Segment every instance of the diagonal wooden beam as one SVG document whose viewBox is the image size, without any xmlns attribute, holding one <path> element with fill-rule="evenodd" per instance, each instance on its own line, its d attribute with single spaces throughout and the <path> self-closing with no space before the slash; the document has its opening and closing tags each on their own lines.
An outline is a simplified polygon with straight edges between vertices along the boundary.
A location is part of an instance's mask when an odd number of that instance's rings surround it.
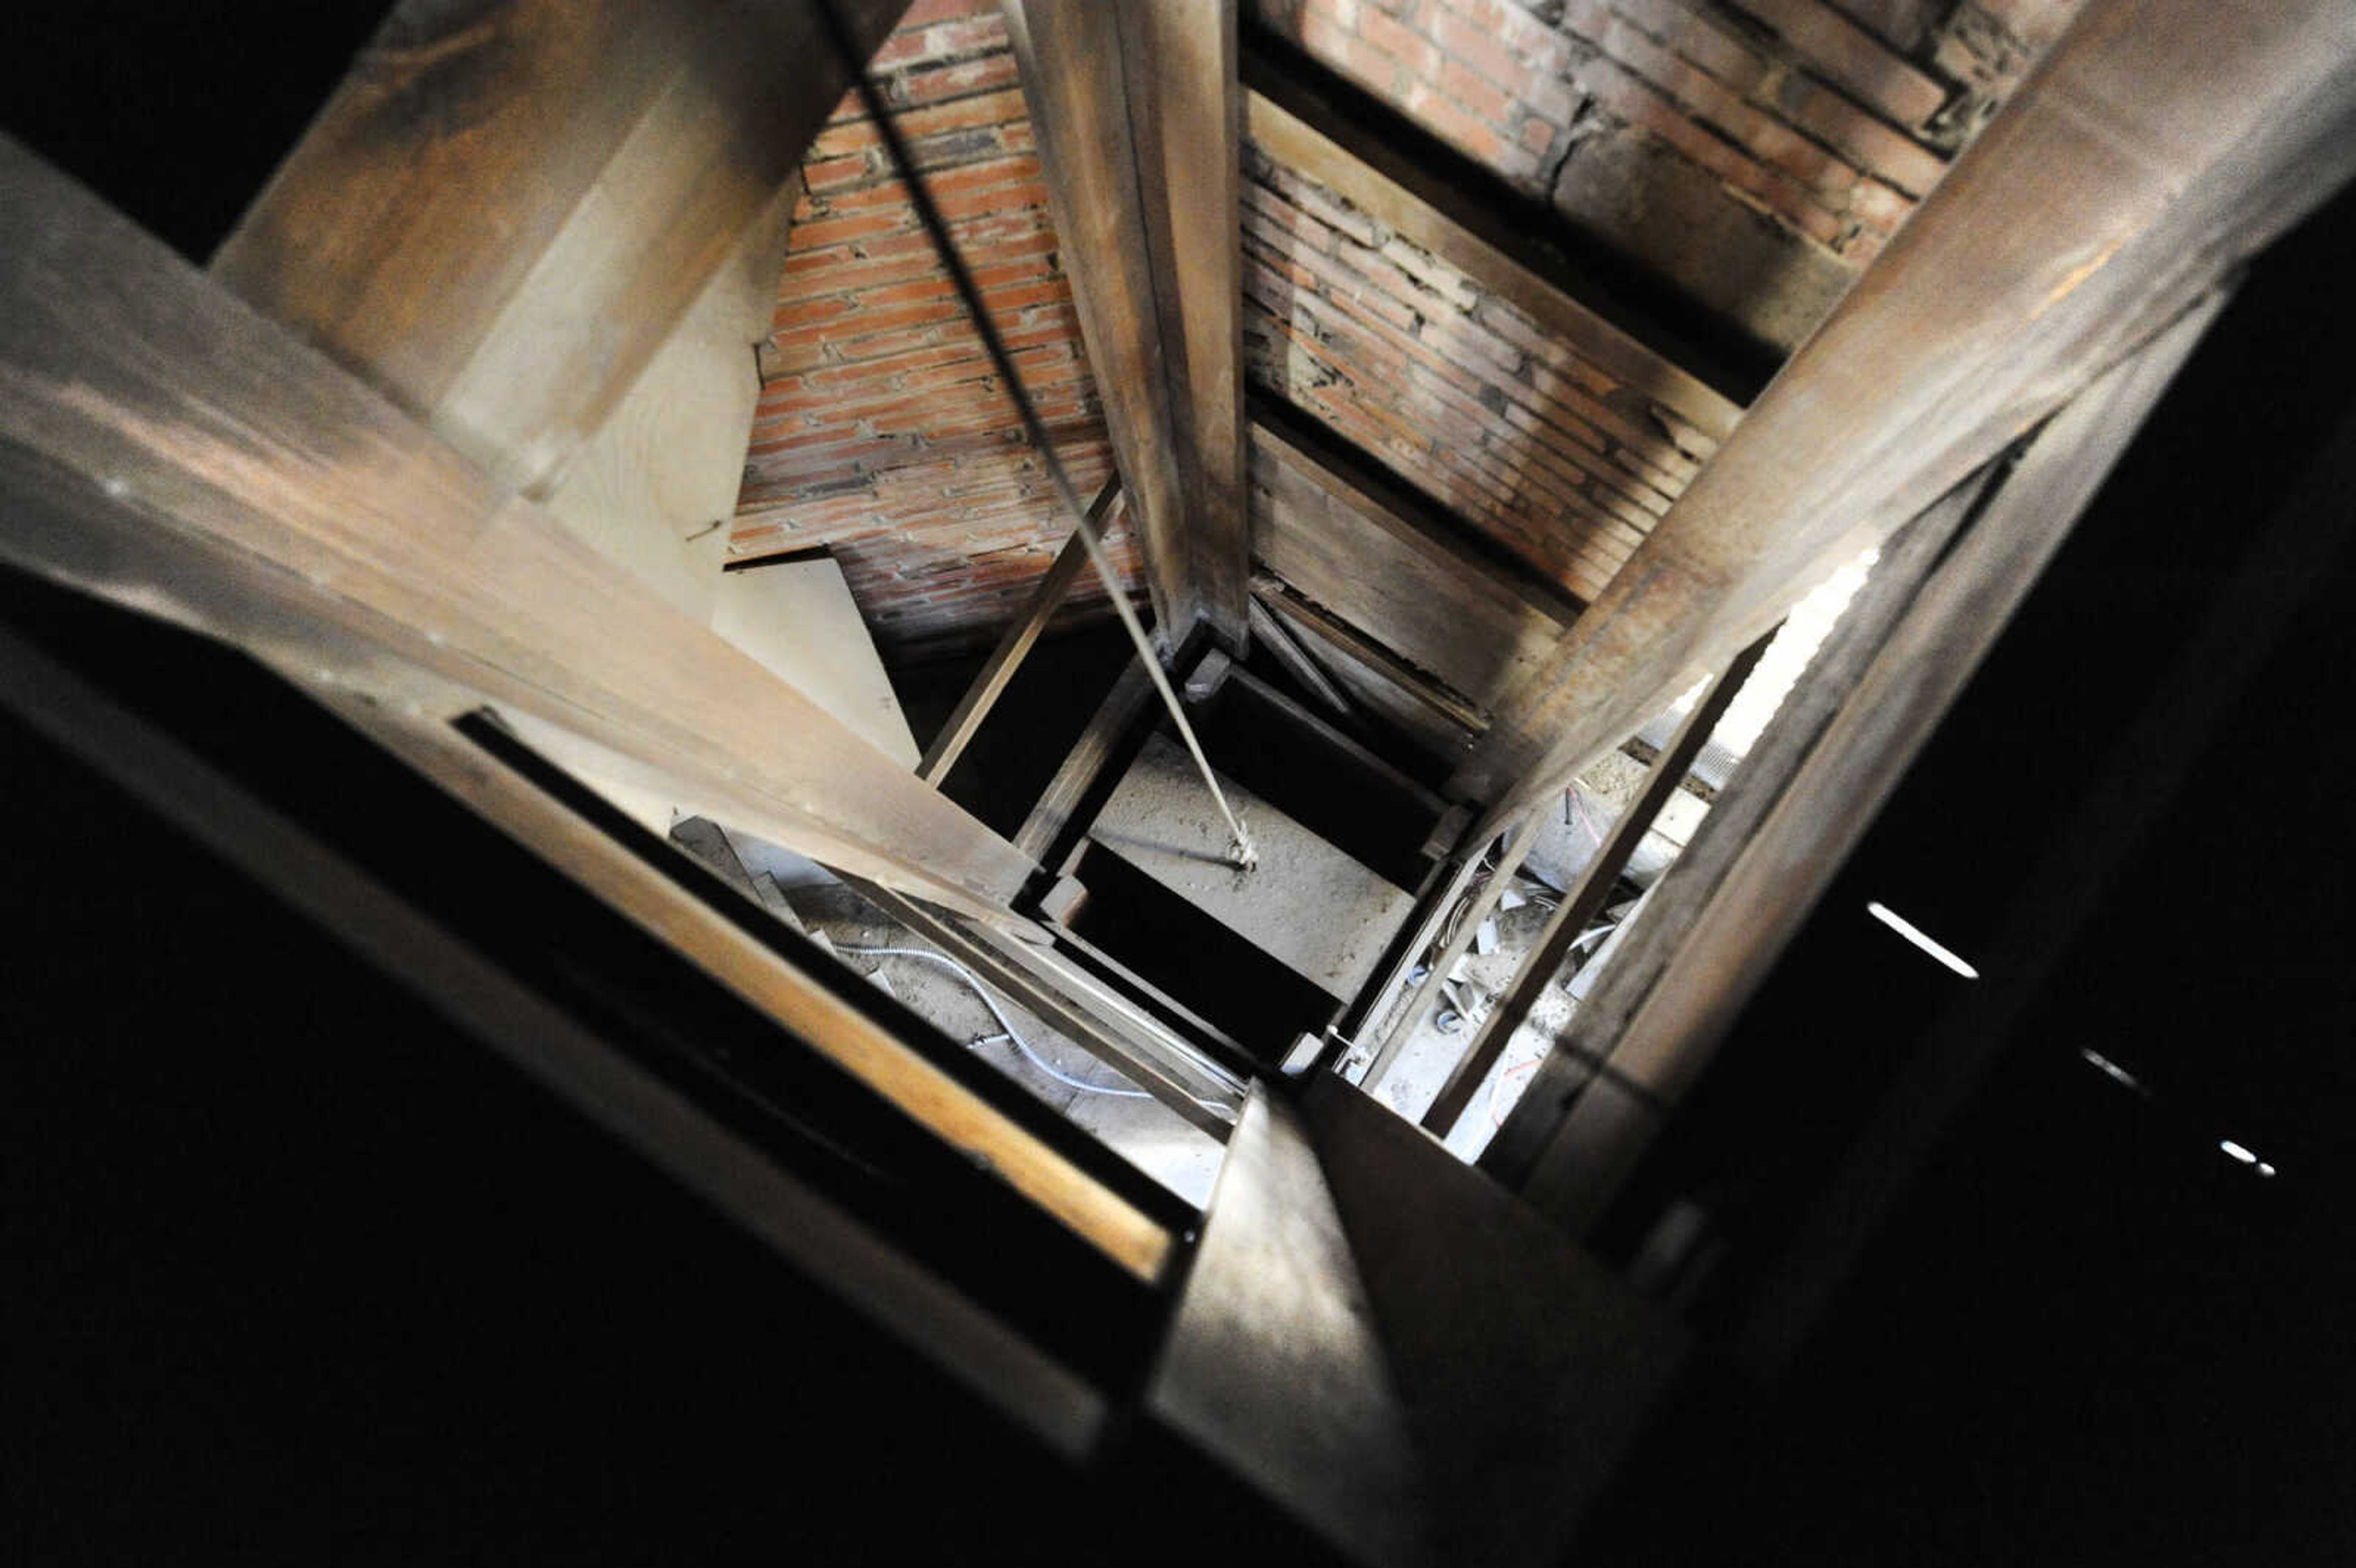
<svg viewBox="0 0 2356 1568">
<path fill-rule="evenodd" d="M 1234 0 L 1001 0 L 1046 172 L 1050 201 L 1119 471 L 1137 522 L 1162 641 L 1174 648 L 1199 620 L 1231 649 L 1246 646 L 1248 560 L 1241 377 L 1238 133 L 1240 120 Z"/>
<path fill-rule="evenodd" d="M 0 138 L 0 203 L 22 227 L 0 260 L 0 475 L 56 496 L 65 522 L 0 519 L 0 554 L 23 568 L 84 587 L 248 648 L 303 682 L 367 694 L 391 706 L 439 704 L 453 686 L 572 742 L 669 800 L 984 920 L 1001 920 L 1036 864 L 751 659 L 590 551 L 540 508 L 513 496 L 380 395 L 252 310 L 16 144 Z M 433 672 L 425 688 L 409 684 L 409 670 Z"/>
<path fill-rule="evenodd" d="M 1653 763 L 1644 783 L 1555 912 L 1503 995 L 1499 997 L 1421 1120 L 1423 1129 L 1445 1139 L 1590 923 L 1601 911 L 1629 860 L 1750 677 L 1772 639 L 1772 634 L 1752 644 L 1718 677 Z"/>
<path fill-rule="evenodd" d="M 810 5 L 607 0 L 553 6 L 514 0 L 464 6 L 402 0 L 212 262 L 216 279 L 369 380 L 507 486 L 544 498 L 617 405 L 798 165 L 807 144 L 849 86 Z M 862 52 L 873 50 L 905 7 L 905 0 L 835 0 Z"/>
<path fill-rule="evenodd" d="M 2177 318 L 2225 273 L 2321 201 L 2356 167 L 2356 13 L 2339 0 L 2265 0 L 2235 9 L 2229 26 L 2208 0 L 2091 0 L 2075 24 L 1814 337 L 1804 345 L 1560 646 L 1549 667 L 1503 702 L 1481 747 L 1458 775 L 1456 793 L 1514 804 L 1542 797 L 1629 733 L 1693 677 L 1757 635 L 1838 562 L 1901 524 Z"/>
<path fill-rule="evenodd" d="M 1990 485 L 1963 485 L 1896 537 L 1794 693 L 1718 801 L 1480 1161 L 1575 1235 L 1595 1223 L 1674 1106 L 1685 1095 L 2037 579 L 2214 314 L 2214 296 L 2047 422 L 2014 469 Z"/>
<path fill-rule="evenodd" d="M 924 752 L 916 774 L 926 783 L 937 784 L 946 777 L 1065 600 L 1072 585 L 1089 564 L 1085 538 L 1076 529 L 1034 588 L 1023 609 L 1008 627 L 946 722 Z M 1101 536 L 1120 489 L 1118 475 L 1106 484 L 1089 507 L 1087 525 Z"/>
</svg>

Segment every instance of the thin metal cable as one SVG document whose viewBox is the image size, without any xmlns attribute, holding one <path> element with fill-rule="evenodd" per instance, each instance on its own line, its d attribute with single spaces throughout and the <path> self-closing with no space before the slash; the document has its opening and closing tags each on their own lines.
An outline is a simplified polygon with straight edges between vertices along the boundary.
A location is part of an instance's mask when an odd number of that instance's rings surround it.
<svg viewBox="0 0 2356 1568">
<path fill-rule="evenodd" d="M 1117 613 L 1231 832 L 1230 857 L 1247 872 L 1257 867 L 1257 853 L 1243 822 L 1225 795 L 1099 537 L 1090 525 L 1031 399 L 921 175 L 831 0 L 819 0 L 817 9 L 832 47 L 906 185 L 916 213 L 1016 410 L 1026 436 L 1040 454 L 1056 497 L 1081 539 Z"/>
</svg>

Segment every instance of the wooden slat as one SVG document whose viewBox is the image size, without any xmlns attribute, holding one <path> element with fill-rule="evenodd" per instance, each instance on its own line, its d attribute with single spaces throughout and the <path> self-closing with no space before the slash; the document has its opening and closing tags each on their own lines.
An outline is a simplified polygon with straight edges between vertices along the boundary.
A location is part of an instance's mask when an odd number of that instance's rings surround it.
<svg viewBox="0 0 2356 1568">
<path fill-rule="evenodd" d="M 1255 403 L 1252 475 L 1256 495 L 1254 552 L 1267 570 L 1306 596 L 1481 703 L 1539 669 L 1580 607 L 1577 601 L 1467 545 L 1463 530 L 1451 530 L 1399 485 L 1270 408 Z"/>
<path fill-rule="evenodd" d="M 1162 642 L 1174 648 L 1198 620 L 1231 646 L 1244 645 L 1248 571 L 1241 423 L 1237 75 L 1232 0 L 1207 6 L 1179 0 L 1109 0 L 1089 5 L 1001 0 L 1045 170 L 1053 213 L 1115 454 L 1135 518 Z"/>
<path fill-rule="evenodd" d="M 431 1008 L 875 1321 L 1064 1456 L 1078 1463 L 1098 1448 L 1112 1415 L 1104 1394 L 912 1255 L 648 1069 L 605 1033 L 488 956 L 402 892 L 160 729 L 8 632 L 0 630 L 0 703 L 369 962 L 412 988 Z M 626 886 L 668 913 L 646 924 L 669 934 L 672 916 L 695 921 L 710 914 L 606 837 L 459 741 L 448 726 L 369 703 L 337 700 L 346 717 L 623 912 L 632 913 Z M 798 1003 L 779 1013 L 819 1048 L 873 1026 L 819 979 L 721 941 L 689 955 L 701 965 L 743 960 Z M 1066 1211 L 1113 1221 L 1097 1240 L 1155 1258 L 1150 1280 L 1171 1248 L 1160 1225 L 1120 1223 L 1120 1206 L 1090 1211 L 1086 1193 L 1108 1196 L 1083 1177 L 1071 1183 Z M 14 487 L 21 475 L 0 471 L 12 524 L 60 504 L 78 511 L 90 498 Z M 964 1146 L 1018 1184 L 1033 1170 L 1019 1147 L 983 1141 Z M 954 1098 L 927 1107 L 953 1118 Z"/>
<path fill-rule="evenodd" d="M 1090 562 L 1084 537 L 1076 529 L 1035 587 L 1021 613 L 1008 627 L 945 723 L 927 746 L 917 769 L 918 777 L 936 785 L 946 777 L 1061 605 L 1069 590 Z M 1090 507 L 1087 522 L 1101 537 L 1120 487 L 1117 476 L 1108 481 Z"/>
<path fill-rule="evenodd" d="M 1330 1075 L 1311 1085 L 1301 1111 L 1374 1314 L 1431 1497 L 1440 1561 L 1471 1568 L 1531 1568 L 1579 1560 L 1569 1548 L 1585 1510 L 1596 1501 L 1686 1361 L 1688 1338 L 1663 1311 L 1639 1299 L 1617 1273 L 1580 1251 L 1513 1196 L 1453 1158 L 1439 1143 Z"/>
<path fill-rule="evenodd" d="M 1350 1246 L 1298 1112 L 1256 1083 L 1222 1164 L 1196 1253 L 1145 1397 L 1151 1413 L 1335 1543 L 1348 1560 L 1373 1568 L 1432 1561 L 1423 1499 L 1403 1414 Z"/>
<path fill-rule="evenodd" d="M 1440 758 L 1459 758 L 1467 752 L 1488 720 L 1482 709 L 1330 613 L 1294 594 L 1271 577 L 1255 579 L 1254 596 L 1300 637 L 1302 646 L 1355 700 Z"/>
<path fill-rule="evenodd" d="M 390 402 L 251 309 L 13 143 L 0 144 L 0 193 L 20 235 L 0 258 L 0 463 L 51 485 L 81 488 L 119 504 L 91 538 L 0 529 L 0 548 L 16 561 L 241 644 L 277 662 L 401 699 L 399 670 L 422 667 L 601 751 L 626 777 L 680 805 L 982 918 L 999 918 L 1036 866 L 785 684 L 590 551 L 541 510 L 510 496 Z"/>
<path fill-rule="evenodd" d="M 1408 1043 L 1432 1010 L 1457 966 L 1472 950 L 1481 926 L 1490 918 L 1538 836 L 1527 819 L 1510 826 L 1487 880 L 1469 892 L 1454 934 L 1441 948 L 1420 984 L 1404 998 L 1378 1049 L 1374 1053 L 1360 1084 L 1370 1094 L 1379 1088 L 1400 1059 Z M 1485 847 L 1493 837 L 1483 833 L 1473 841 Z"/>
<path fill-rule="evenodd" d="M 1265 649 L 1292 680 L 1328 713 L 1346 722 L 1354 716 L 1349 699 L 1300 645 L 1294 635 L 1255 597 L 1248 607 L 1255 645 Z"/>
<path fill-rule="evenodd" d="M 1939 548 L 1972 496 L 1960 490 L 1900 539 L 1819 655 L 1815 690 L 1804 686 L 1728 787 L 1579 1012 L 1482 1161 L 1577 1235 L 1594 1223 L 1658 1128 L 1660 1115 L 1685 1094 L 2044 567 L 2214 313 L 2213 299 L 2080 397 L 2046 426 L 1963 537 L 1942 555 Z M 1585 1080 L 1600 1061 L 1608 1074 L 1584 1095 L 1564 1080 Z"/>
<path fill-rule="evenodd" d="M 1247 127 L 1252 141 L 1280 162 L 1324 186 L 1387 227 L 1462 272 L 1489 293 L 1517 308 L 1572 352 L 1665 414 L 1665 428 L 1612 413 L 1604 416 L 1619 425 L 1613 433 L 1639 443 L 1674 445 L 1690 456 L 1705 455 L 1726 439 L 1741 415 L 1741 406 L 1578 300 L 1504 231 L 1466 222 L 1462 196 L 1445 183 L 1419 177 L 1381 143 L 1355 133 L 1330 112 L 1322 114 L 1315 93 L 1285 80 L 1272 64 L 1255 56 L 1248 61 Z M 1670 439 L 1677 424 L 1691 432 L 1682 443 Z"/>
<path fill-rule="evenodd" d="M 1772 634 L 1751 645 L 1718 678 L 1680 725 L 1668 744 L 1654 761 L 1636 795 L 1615 819 L 1609 833 L 1563 899 L 1421 1119 L 1423 1128 L 1445 1139 L 1562 965 L 1574 944 L 1603 908 L 1628 861 L 1766 651 Z"/>
<path fill-rule="evenodd" d="M 1133 656 L 1013 837 L 1015 848 L 1033 859 L 1043 859 L 1074 829 L 1080 805 L 1098 782 L 1112 754 L 1155 695 L 1151 679 L 1141 660 Z"/>
<path fill-rule="evenodd" d="M 466 7 L 403 0 L 213 261 L 215 278 L 370 381 L 509 488 L 544 497 L 619 403 L 785 181 L 849 83 L 823 36 L 816 6 L 731 3 L 500 0 Z M 863 53 L 875 48 L 905 8 L 905 0 L 835 0 Z"/>
<path fill-rule="evenodd" d="M 2206 0 L 2092 0 L 2072 28 L 1767 391 L 1561 645 L 1551 668 L 1508 700 L 1459 782 L 1461 794 L 1539 798 L 1627 734 L 1693 677 L 1770 625 L 1835 564 L 1909 518 L 2179 315 L 2231 268 L 2323 199 L 2356 165 L 2356 13 L 2339 0 L 2260 0 L 2225 14 Z"/>
</svg>

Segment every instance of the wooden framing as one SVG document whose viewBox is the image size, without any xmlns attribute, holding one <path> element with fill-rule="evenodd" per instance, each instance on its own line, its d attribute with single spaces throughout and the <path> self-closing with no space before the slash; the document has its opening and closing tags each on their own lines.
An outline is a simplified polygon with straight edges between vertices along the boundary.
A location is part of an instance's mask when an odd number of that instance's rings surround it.
<svg viewBox="0 0 2356 1568">
<path fill-rule="evenodd" d="M 1265 570 L 1368 635 L 1480 702 L 1489 701 L 1540 667 L 1581 608 L 1579 601 L 1471 542 L 1479 536 L 1456 524 L 1373 463 L 1322 432 L 1311 419 L 1269 400 L 1251 399 L 1255 556 Z"/>
<path fill-rule="evenodd" d="M 1766 651 L 1772 634 L 1746 648 L 1701 698 L 1652 764 L 1638 794 L 1613 822 L 1611 830 L 1569 891 L 1420 1120 L 1425 1130 L 1445 1139 L 1569 955 L 1572 946 L 1601 911 L 1626 864 Z"/>
<path fill-rule="evenodd" d="M 1511 698 L 1457 782 L 1459 794 L 1542 798 L 1664 705 L 1679 688 L 1770 625 L 1837 562 L 1889 533 L 2175 319 L 2228 271 L 2317 204 L 2356 166 L 2356 13 L 2333 0 L 2273 0 L 2236 8 L 2229 26 L 2206 0 L 2091 0 L 2073 27 L 1832 315 L 1787 366 L 1560 646 L 1550 668 Z"/>
<path fill-rule="evenodd" d="M 1198 620 L 1235 651 L 1246 647 L 1248 560 L 1241 376 L 1238 133 L 1240 118 L 1234 0 L 1001 1 L 1048 178 L 1051 206 L 1117 459 L 1142 545 L 1162 643 L 1174 650 Z"/>
<path fill-rule="evenodd" d="M 1478 211 L 1461 171 L 1435 172 L 1398 151 L 1400 144 L 1417 139 L 1403 118 L 1379 135 L 1353 125 L 1325 96 L 1330 88 L 1297 72 L 1262 48 L 1246 51 L 1246 124 L 1252 142 L 1279 161 L 1314 180 L 1530 316 L 1541 328 L 1651 403 L 1655 416 L 1689 456 L 1705 457 L 1728 437 L 1742 412 L 1741 405 L 1677 363 L 1697 355 L 1679 345 L 1673 353 L 1653 347 L 1580 300 L 1598 292 L 1593 281 L 1567 279 L 1527 238 L 1526 225 L 1516 219 Z M 1620 432 L 1651 443 L 1660 440 L 1661 429 L 1630 427 Z"/>
<path fill-rule="evenodd" d="M 798 167 L 803 150 L 849 85 L 813 5 L 596 0 L 552 7 L 510 0 L 462 9 L 403 0 L 214 260 L 216 280 L 356 371 L 484 469 L 499 489 L 546 498 Z M 875 48 L 905 7 L 905 0 L 834 0 L 862 55 Z"/>
<path fill-rule="evenodd" d="M 2217 308 L 2214 296 L 2066 408 L 2036 437 L 2020 464 L 1982 503 L 1979 485 L 1962 485 L 1898 536 L 1790 699 L 1663 882 L 1479 1163 L 1578 1236 L 1595 1222 L 1666 1116 L 1712 1058 L 1720 1041 L 2092 496 Z"/>
<path fill-rule="evenodd" d="M 981 918 L 1000 918 L 1036 866 L 799 694 L 592 552 L 537 507 L 513 497 L 369 388 L 253 312 L 60 176 L 11 143 L 0 144 L 0 188 L 25 237 L 0 255 L 0 467 L 90 503 L 87 524 L 67 533 L 8 527 L 0 546 L 16 562 L 245 645 L 304 680 L 412 702 L 406 670 L 422 669 L 596 753 L 600 773 Z"/>
<path fill-rule="evenodd" d="M 1297 595 L 1274 577 L 1262 574 L 1254 578 L 1254 598 L 1296 635 L 1303 650 L 1362 707 L 1382 718 L 1438 757 L 1456 759 L 1468 751 L 1488 722 L 1487 715 L 1472 703 L 1332 614 Z"/>
<path fill-rule="evenodd" d="M 945 723 L 925 751 L 916 773 L 926 783 L 937 784 L 946 777 L 1061 605 L 1073 584 L 1087 568 L 1089 560 L 1085 537 L 1076 529 L 1034 588 L 1027 603 L 1003 635 Z M 1089 507 L 1087 525 L 1101 536 L 1120 491 L 1118 475 L 1108 481 Z"/>
</svg>

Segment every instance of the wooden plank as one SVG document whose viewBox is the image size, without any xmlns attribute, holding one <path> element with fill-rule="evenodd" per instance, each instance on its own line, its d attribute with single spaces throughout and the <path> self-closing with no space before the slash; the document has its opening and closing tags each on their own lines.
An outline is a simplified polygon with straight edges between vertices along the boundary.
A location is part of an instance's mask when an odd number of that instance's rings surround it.
<svg viewBox="0 0 2356 1568">
<path fill-rule="evenodd" d="M 1497 1568 L 1533 1568 L 1567 1562 L 1577 1528 L 1685 1364 L 1690 1341 L 1662 1310 L 1640 1299 L 1618 1273 L 1581 1253 L 1535 1212 L 1368 1097 L 1328 1075 L 1302 1095 L 1302 1114 L 1367 1295 L 1421 1464 L 1427 1471 L 1442 1561 Z"/>
<path fill-rule="evenodd" d="M 0 143 L 0 197 L 22 228 L 0 259 L 0 464 L 114 503 L 70 533 L 0 529 L 0 548 L 21 565 L 204 630 L 281 664 L 402 700 L 400 670 L 422 667 L 602 753 L 612 765 L 584 770 L 656 791 L 678 805 L 984 919 L 1000 919 L 1036 866 L 795 691 L 589 550 L 541 510 L 510 496 L 376 392 L 252 311 L 13 143 Z"/>
<path fill-rule="evenodd" d="M 916 774 L 927 783 L 937 784 L 948 773 L 1032 647 L 1036 644 L 1073 584 L 1089 563 L 1085 538 L 1076 529 L 1034 588 L 1027 603 L 1003 635 L 920 760 Z M 1109 478 L 1089 507 L 1087 524 L 1101 539 L 1120 490 L 1119 476 Z"/>
<path fill-rule="evenodd" d="M 1462 698 L 1339 620 L 1290 592 L 1274 579 L 1264 575 L 1255 578 L 1254 596 L 1295 636 L 1305 653 L 1350 696 L 1358 707 L 1436 759 L 1455 762 L 1469 752 L 1487 717 Z"/>
<path fill-rule="evenodd" d="M 1480 927 L 1489 919 L 1537 837 L 1526 821 L 1501 828 L 1506 836 L 1486 880 L 1470 891 L 1454 933 L 1433 960 L 1423 982 L 1405 997 L 1360 1083 L 1369 1095 L 1380 1087 L 1442 993 L 1442 987 L 1472 947 Z M 1496 836 L 1483 832 L 1472 841 L 1485 847 Z M 1478 854 L 1468 862 L 1477 869 Z"/>
<path fill-rule="evenodd" d="M 926 1267 L 803 1183 L 581 1021 L 339 851 L 165 733 L 13 635 L 0 632 L 0 701 L 387 973 L 414 987 L 429 1005 L 854 1305 L 1057 1449 L 1076 1458 L 1094 1449 L 1109 1416 L 1102 1395 Z M 699 917 L 697 905 L 632 855 L 463 741 L 442 722 L 330 694 L 330 706 L 608 903 L 658 929 Z M 771 1013 L 820 1050 L 856 1032 L 864 1018 L 818 978 L 786 966 L 765 948 L 757 960 L 723 940 L 688 954 L 699 963 L 758 963 L 773 993 L 796 1001 Z M 1085 1177 L 1068 1192 L 1065 1211 L 1113 1221 L 1104 1238 L 1126 1251 L 1167 1259 L 1170 1239 L 1157 1223 L 1121 1224 L 1117 1208 L 1090 1211 Z M 5 477 L 13 517 L 90 503 L 17 488 L 14 473 Z M 1020 1148 L 985 1145 L 980 1152 L 1023 1158 Z"/>
<path fill-rule="evenodd" d="M 1257 1083 L 1223 1161 L 1194 1258 L 1146 1392 L 1146 1405 L 1157 1419 L 1191 1440 L 1251 1486 L 1316 1529 L 1352 1562 L 1376 1566 L 1431 1561 L 1420 1482 L 1399 1402 L 1341 1221 L 1298 1112 Z"/>
<path fill-rule="evenodd" d="M 1324 186 L 1376 220 L 1467 275 L 1483 289 L 1531 317 L 1548 336 L 1654 406 L 1655 423 L 1621 418 L 1613 434 L 1648 445 L 1667 444 L 1691 457 L 1706 456 L 1727 438 L 1742 413 L 1740 405 L 1578 299 L 1575 291 L 1511 225 L 1475 221 L 1461 185 L 1418 172 L 1383 140 L 1358 133 L 1327 107 L 1311 85 L 1289 78 L 1274 62 L 1255 51 L 1247 60 L 1246 126 L 1253 142 L 1282 164 Z"/>
<path fill-rule="evenodd" d="M 460 7 L 402 0 L 214 260 L 214 276 L 264 314 L 290 325 L 485 468 L 501 487 L 544 497 L 621 402 L 745 231 L 784 185 L 849 83 L 813 6 L 601 0 L 562 5 L 511 0 Z M 863 55 L 882 42 L 906 0 L 835 0 Z"/>
<path fill-rule="evenodd" d="M 1001 0 L 1047 177 L 1050 204 L 1119 468 L 1135 520 L 1162 642 L 1174 648 L 1201 620 L 1226 644 L 1244 645 L 1248 541 L 1243 499 L 1234 29 L 1232 0 L 1206 11 L 1174 0 L 1114 0 L 1082 6 L 1046 0 Z"/>
<path fill-rule="evenodd" d="M 1578 602 L 1466 543 L 1470 529 L 1451 529 L 1398 485 L 1276 409 L 1254 402 L 1255 553 L 1266 569 L 1303 594 L 1478 701 L 1488 702 L 1540 667 L 1580 608 Z"/>
<path fill-rule="evenodd" d="M 1635 798 L 1619 814 L 1610 831 L 1547 923 L 1503 995 L 1499 997 L 1420 1122 L 1424 1129 L 1445 1139 L 1568 957 L 1571 947 L 1602 910 L 1628 861 L 1766 651 L 1772 634 L 1752 644 L 1717 679 L 1682 722 L 1664 751 L 1655 759 Z"/>
<path fill-rule="evenodd" d="M 2323 199 L 2356 165 L 2356 13 L 2336 0 L 2268 0 L 2235 10 L 2231 27 L 2206 0 L 2094 0 L 1815 336 L 1806 343 L 1561 645 L 1550 670 L 1510 698 L 1458 783 L 1461 794 L 1541 798 L 1630 732 L 1693 677 L 1770 625 L 1837 562 L 1891 531 L 2174 320 L 2234 266 Z"/>
<path fill-rule="evenodd" d="M 1248 607 L 1255 645 L 1265 648 L 1299 688 L 1333 716 L 1346 722 L 1355 716 L 1350 700 L 1303 649 L 1292 633 L 1276 620 L 1257 596 Z"/>
<path fill-rule="evenodd" d="M 1719 800 L 1596 987 L 1554 1053 L 1515 1110 L 1481 1162 L 1578 1235 L 1598 1219 L 1672 1105 L 1686 1093 L 2067 533 L 2216 309 L 2213 299 L 2072 403 L 2042 431 L 1970 527 L 1942 557 L 1940 547 L 1972 498 L 1962 491 L 1925 516 L 1930 528 L 1902 535 L 1818 657 L 1823 684 L 1802 691 Z M 1609 1074 L 1610 1093 L 1566 1097 L 1562 1079 L 1589 1074 L 1599 1061 Z M 1640 1097 L 1651 1114 L 1632 1116 L 1619 1102 Z"/>
<path fill-rule="evenodd" d="M 1044 861 L 1076 827 L 1076 816 L 1113 755 L 1155 696 L 1151 678 L 1139 657 L 1132 656 L 1014 837 L 1013 844 L 1023 854 Z"/>
</svg>

